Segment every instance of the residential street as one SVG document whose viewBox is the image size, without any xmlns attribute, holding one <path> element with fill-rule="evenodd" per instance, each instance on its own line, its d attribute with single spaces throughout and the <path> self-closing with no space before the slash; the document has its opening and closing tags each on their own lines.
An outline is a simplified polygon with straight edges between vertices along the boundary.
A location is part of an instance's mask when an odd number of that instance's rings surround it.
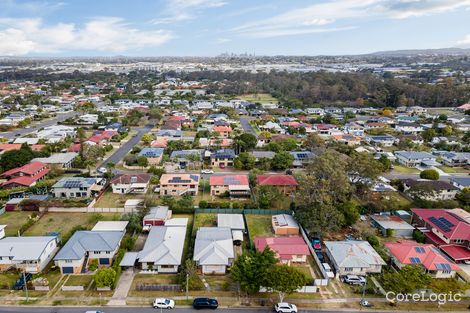
<svg viewBox="0 0 470 313">
<path fill-rule="evenodd" d="M 137 133 L 130 139 L 126 142 L 108 158 L 101 163 L 97 168 L 104 167 L 110 162 L 116 164 L 124 158 L 131 150 L 136 144 L 138 144 L 143 135 L 147 133 L 154 127 L 154 123 L 150 122 L 150 123 L 141 128 L 137 128 Z"/>
<path fill-rule="evenodd" d="M 240 123 L 244 131 L 244 132 L 252 134 L 256 136 L 257 138 L 257 135 L 253 128 L 249 123 L 249 121 L 252 119 L 245 117 L 240 117 Z"/>
<path fill-rule="evenodd" d="M 8 132 L 1 132 L 0 136 L 8 139 L 12 139 L 16 137 L 31 133 L 40 129 L 46 127 L 54 125 L 57 125 L 57 122 L 60 122 L 65 120 L 68 118 L 75 116 L 79 114 L 78 112 L 72 111 L 73 112 L 61 113 L 57 114 L 57 116 L 53 118 L 44 120 L 39 122 L 40 123 L 33 123 L 30 128 L 24 128 L 16 129 L 12 131 Z"/>
</svg>

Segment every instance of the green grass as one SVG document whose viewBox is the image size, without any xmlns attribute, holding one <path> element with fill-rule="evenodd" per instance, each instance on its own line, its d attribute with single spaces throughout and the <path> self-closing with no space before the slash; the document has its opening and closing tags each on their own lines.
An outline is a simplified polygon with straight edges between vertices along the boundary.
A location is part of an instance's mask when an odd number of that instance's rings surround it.
<svg viewBox="0 0 470 313">
<path fill-rule="evenodd" d="M 394 167 L 393 171 L 398 172 L 396 173 L 409 174 L 419 174 L 420 172 L 418 169 L 396 164 Z"/>
<path fill-rule="evenodd" d="M 145 195 L 141 194 L 124 195 L 120 194 L 115 194 L 109 191 L 106 191 L 95 204 L 94 207 L 99 208 L 109 208 L 124 207 L 126 200 L 131 199 L 144 199 Z"/>
<path fill-rule="evenodd" d="M 93 279 L 93 275 L 70 275 L 70 276 L 64 285 L 69 286 L 82 286 L 86 289 L 89 285 Z"/>
<path fill-rule="evenodd" d="M 201 227 L 216 227 L 217 225 L 217 214 L 213 213 L 199 213 L 195 215 L 193 229 L 192 236 L 195 237 L 198 229 Z"/>
<path fill-rule="evenodd" d="M 397 206 L 401 209 L 407 209 L 411 208 L 413 203 L 408 199 L 402 195 L 398 192 L 384 192 L 383 191 L 382 196 L 385 200 L 386 201 L 392 201 L 397 204 Z"/>
<path fill-rule="evenodd" d="M 236 97 L 246 101 L 264 103 L 276 103 L 279 101 L 278 100 L 267 93 L 260 93 L 256 94 L 247 94 Z"/>
<path fill-rule="evenodd" d="M 440 169 L 446 173 L 452 174 L 453 173 L 468 173 L 468 171 L 463 168 L 459 167 L 452 167 L 443 165 L 438 167 Z"/>
<path fill-rule="evenodd" d="M 274 235 L 271 224 L 271 215 L 259 215 L 247 214 L 246 216 L 247 222 L 247 226 L 252 240 L 255 236 L 272 236 Z"/>
<path fill-rule="evenodd" d="M 5 212 L 4 214 L 0 215 L 0 225 L 7 225 L 5 229 L 5 232 L 6 236 L 17 236 L 18 231 L 21 226 L 27 222 L 28 218 L 32 213 L 33 212 Z"/>
<path fill-rule="evenodd" d="M 7 271 L 9 272 L 0 273 L 0 289 L 11 289 L 14 285 L 16 281 L 19 277 L 19 274 L 11 271 Z"/>
<path fill-rule="evenodd" d="M 294 267 L 305 275 L 309 280 L 313 280 L 314 278 L 311 273 L 308 265 L 298 265 L 296 264 L 292 266 Z"/>
<path fill-rule="evenodd" d="M 117 220 L 121 217 L 119 213 L 46 213 L 32 226 L 23 235 L 34 236 L 39 236 L 44 235 L 48 232 L 58 232 L 63 236 L 68 234 L 74 227 L 81 226 L 91 229 L 95 225 L 98 220 Z"/>
</svg>

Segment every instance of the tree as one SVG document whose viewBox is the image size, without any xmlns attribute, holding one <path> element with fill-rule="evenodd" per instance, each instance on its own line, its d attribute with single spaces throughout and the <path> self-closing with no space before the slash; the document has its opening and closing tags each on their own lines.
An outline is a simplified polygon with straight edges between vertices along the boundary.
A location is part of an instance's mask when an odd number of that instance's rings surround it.
<svg viewBox="0 0 470 313">
<path fill-rule="evenodd" d="M 325 147 L 325 141 L 316 133 L 312 133 L 308 135 L 303 144 L 303 146 L 307 149 L 311 151 L 315 151 L 319 149 L 321 149 Z"/>
<path fill-rule="evenodd" d="M 183 269 L 181 272 L 179 281 L 183 288 L 186 288 L 186 282 L 188 282 L 188 290 L 201 290 L 205 287 L 203 283 L 197 274 L 197 266 L 196 262 L 190 259 L 186 259 Z"/>
<path fill-rule="evenodd" d="M 149 133 L 147 133 L 142 136 L 141 140 L 144 144 L 148 146 L 154 139 L 154 138 L 153 134 Z"/>
<path fill-rule="evenodd" d="M 379 159 L 378 161 L 382 166 L 382 171 L 389 171 L 391 168 L 392 164 L 389 158 L 386 156 L 382 154 Z"/>
<path fill-rule="evenodd" d="M 437 136 L 437 132 L 433 128 L 429 128 L 422 132 L 421 135 L 426 142 L 430 142 L 433 138 Z"/>
<path fill-rule="evenodd" d="M 427 286 L 431 280 L 431 276 L 425 273 L 422 267 L 418 265 L 404 265 L 399 272 L 391 272 L 383 274 L 383 283 L 384 289 L 388 291 L 392 291 L 396 293 L 401 293 L 405 294 L 412 293 L 419 289 L 423 288 Z"/>
<path fill-rule="evenodd" d="M 466 290 L 470 288 L 470 284 L 461 282 L 454 278 L 450 278 L 444 279 L 445 278 L 442 278 L 438 279 L 432 279 L 428 287 L 429 288 L 435 293 L 442 294 L 446 293 L 447 294 L 451 293 L 455 294 L 459 293 L 464 294 Z"/>
<path fill-rule="evenodd" d="M 139 156 L 138 158 L 137 156 L 137 164 L 142 167 L 144 168 L 148 166 L 149 163 L 147 157 L 143 156 Z"/>
<path fill-rule="evenodd" d="M 272 267 L 270 271 L 268 276 L 269 278 L 268 287 L 274 291 L 278 293 L 280 303 L 283 302 L 286 295 L 290 295 L 298 289 L 306 285 L 309 281 L 305 274 L 296 268 L 285 264 Z"/>
<path fill-rule="evenodd" d="M 243 133 L 235 138 L 235 142 L 238 147 L 238 151 L 248 151 L 255 148 L 257 144 L 257 139 L 255 135 L 248 133 Z"/>
<path fill-rule="evenodd" d="M 289 168 L 293 165 L 294 158 L 290 153 L 285 151 L 281 151 L 281 152 L 276 153 L 274 157 L 271 162 L 271 165 L 274 170 L 284 170 Z"/>
<path fill-rule="evenodd" d="M 441 132 L 443 136 L 450 136 L 452 133 L 453 132 L 452 127 L 448 126 L 444 126 L 446 127 L 442 128 Z"/>
<path fill-rule="evenodd" d="M 282 196 L 277 188 L 273 186 L 267 185 L 258 185 L 253 189 L 256 201 L 256 203 L 260 209 L 265 209 L 272 208 L 275 201 L 279 199 Z"/>
<path fill-rule="evenodd" d="M 98 270 L 94 276 L 94 281 L 95 279 L 96 286 L 101 288 L 104 287 L 113 287 L 115 283 L 116 279 L 116 272 L 113 268 L 109 267 L 107 268 L 102 268 Z"/>
<path fill-rule="evenodd" d="M 344 226 L 350 226 L 354 224 L 359 220 L 360 216 L 360 214 L 357 205 L 352 201 L 348 201 L 339 205 L 339 207 L 340 212 L 342 212 L 344 219 L 343 218 L 344 224 Z"/>
<path fill-rule="evenodd" d="M 25 143 L 21 145 L 20 150 L 10 150 L 5 152 L 1 155 L 0 162 L 0 167 L 2 171 L 5 171 L 22 166 L 28 163 L 35 157 L 35 153 L 32 150 L 30 146 Z"/>
<path fill-rule="evenodd" d="M 420 178 L 425 179 L 434 180 L 438 180 L 439 178 L 439 174 L 436 170 L 432 169 L 425 169 L 427 170 L 423 170 L 420 174 Z"/>
<path fill-rule="evenodd" d="M 256 157 L 252 155 L 247 152 L 241 152 L 236 158 L 234 162 L 234 167 L 238 169 L 242 169 L 249 170 L 253 169 L 255 166 Z"/>
<path fill-rule="evenodd" d="M 294 138 L 288 138 L 284 140 L 280 143 L 280 144 L 283 150 L 286 151 L 292 151 L 298 149 L 297 142 Z"/>
<path fill-rule="evenodd" d="M 248 294 L 248 295 L 258 293 L 261 286 L 269 286 L 268 282 L 270 281 L 269 274 L 270 276 L 270 270 L 277 262 L 274 252 L 268 246 L 261 252 L 256 250 L 246 252 L 236 259 L 231 270 L 231 278 L 239 282 L 241 290 Z"/>
<path fill-rule="evenodd" d="M 348 162 L 348 173 L 350 178 L 352 182 L 356 184 L 360 183 L 364 185 L 370 185 L 374 183 L 381 172 L 383 166 L 369 154 L 365 153 L 354 153 L 351 157 Z"/>
</svg>

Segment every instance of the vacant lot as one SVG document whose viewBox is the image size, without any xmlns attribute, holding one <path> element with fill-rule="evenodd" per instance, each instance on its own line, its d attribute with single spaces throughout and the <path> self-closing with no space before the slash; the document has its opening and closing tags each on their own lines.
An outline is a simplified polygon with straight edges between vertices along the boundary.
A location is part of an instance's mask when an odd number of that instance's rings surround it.
<svg viewBox="0 0 470 313">
<path fill-rule="evenodd" d="M 74 227 L 81 226 L 90 229 L 100 220 L 117 220 L 120 218 L 120 214 L 114 213 L 47 213 L 41 217 L 38 221 L 25 232 L 25 235 L 35 236 L 44 235 L 49 232 L 58 232 L 63 236 L 68 234 Z"/>
<path fill-rule="evenodd" d="M 260 93 L 256 94 L 247 94 L 237 97 L 239 98 L 250 102 L 269 103 L 276 103 L 279 101 L 278 100 L 267 93 Z"/>
<path fill-rule="evenodd" d="M 0 215 L 0 225 L 7 225 L 5 229 L 6 236 L 16 236 L 20 227 L 27 222 L 28 219 L 32 212 L 5 212 L 4 214 Z"/>
<path fill-rule="evenodd" d="M 102 208 L 115 208 L 124 207 L 126 200 L 131 199 L 144 199 L 144 195 L 136 195 L 127 195 L 115 194 L 109 191 L 106 191 L 100 198 L 93 207 Z"/>
<path fill-rule="evenodd" d="M 247 214 L 246 216 L 247 222 L 247 226 L 252 240 L 255 236 L 273 236 L 274 234 L 272 230 L 271 221 L 271 215 L 261 215 Z"/>
<path fill-rule="evenodd" d="M 393 171 L 398 173 L 407 174 L 419 174 L 420 172 L 418 169 L 404 166 L 402 165 L 394 165 L 394 167 Z"/>
</svg>

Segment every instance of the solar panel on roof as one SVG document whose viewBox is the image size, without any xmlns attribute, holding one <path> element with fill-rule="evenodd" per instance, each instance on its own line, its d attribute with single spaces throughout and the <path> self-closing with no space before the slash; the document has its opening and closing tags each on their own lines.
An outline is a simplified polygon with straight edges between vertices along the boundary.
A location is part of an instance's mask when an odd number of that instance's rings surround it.
<svg viewBox="0 0 470 313">
<path fill-rule="evenodd" d="M 424 247 L 415 247 L 415 251 L 418 253 L 425 253 L 425 251 Z"/>
<path fill-rule="evenodd" d="M 436 263 L 435 265 L 438 270 L 440 270 L 451 271 L 451 267 L 450 264 L 444 263 Z"/>
<path fill-rule="evenodd" d="M 411 263 L 415 264 L 419 264 L 421 263 L 420 258 L 416 257 L 410 257 L 410 259 Z"/>
</svg>

